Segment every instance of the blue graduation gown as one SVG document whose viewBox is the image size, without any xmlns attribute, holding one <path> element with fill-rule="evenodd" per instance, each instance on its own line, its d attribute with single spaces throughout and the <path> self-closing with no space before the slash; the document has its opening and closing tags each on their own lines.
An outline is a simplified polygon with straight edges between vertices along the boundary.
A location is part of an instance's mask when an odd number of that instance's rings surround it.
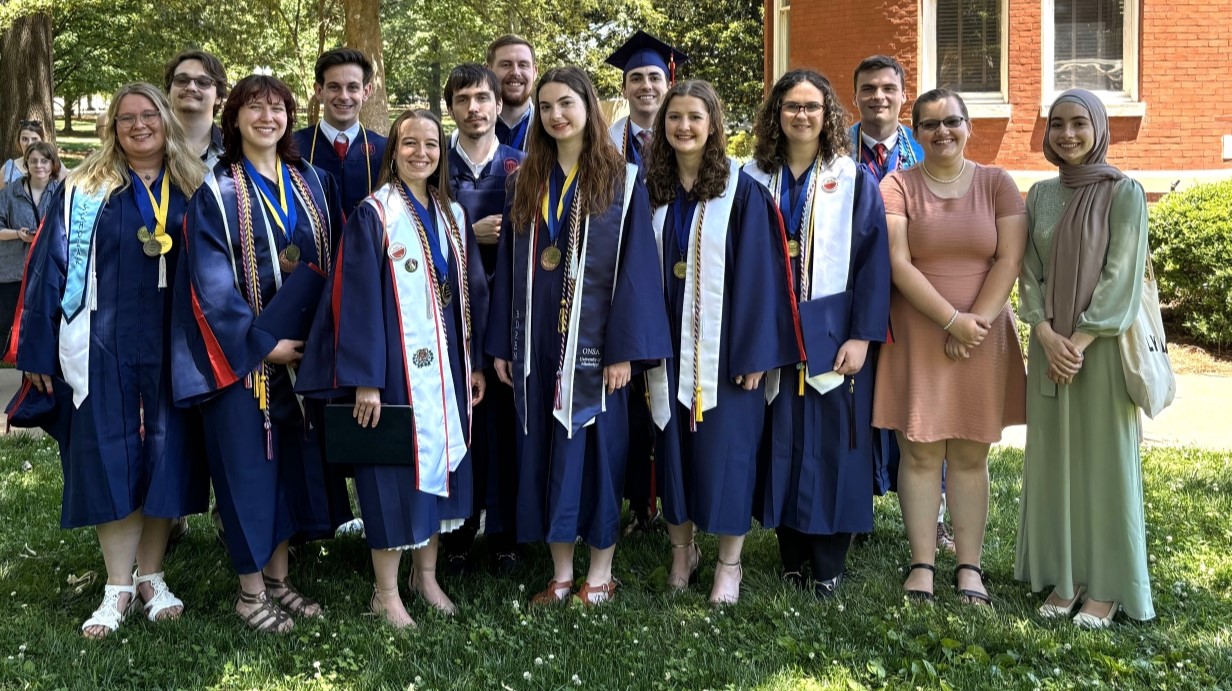
<svg viewBox="0 0 1232 691">
<path fill-rule="evenodd" d="M 293 132 L 293 140 L 298 151 L 304 160 L 331 175 L 339 188 L 339 207 L 344 215 L 350 215 L 367 196 L 376 188 L 387 140 L 385 136 L 361 126 L 361 131 L 349 145 L 344 160 L 340 160 L 333 146 L 333 142 L 328 140 L 319 126 L 306 127 Z"/>
<path fill-rule="evenodd" d="M 136 233 L 145 224 L 130 188 L 113 192 L 99 212 L 94 238 L 97 276 L 97 309 L 90 313 L 89 393 L 79 408 L 73 408 L 71 398 L 58 397 L 70 431 L 61 456 L 64 478 L 61 524 L 65 529 L 120 520 L 140 508 L 146 516 L 171 518 L 204 511 L 208 504 L 208 489 L 201 449 L 200 416 L 172 406 L 168 335 L 172 288 L 158 289 L 159 260 L 145 255 Z M 59 187 L 37 238 L 29 262 L 17 363 L 19 370 L 57 376 L 60 372 L 58 336 L 62 317 L 61 304 L 66 282 L 67 242 L 64 225 L 64 188 Z M 172 276 L 182 249 L 177 232 L 183 223 L 186 201 L 182 193 L 172 185 L 168 207 L 168 230 L 178 238 L 167 256 L 168 275 Z M 69 388 L 58 378 L 55 386 Z"/>
<path fill-rule="evenodd" d="M 785 242 L 774 202 L 766 191 L 746 174 L 741 172 L 729 221 L 726 243 L 726 277 L 723 301 L 723 334 L 720 341 L 717 402 L 691 432 L 691 410 L 677 400 L 683 321 L 692 317 L 684 312 L 685 280 L 675 277 L 673 267 L 680 255 L 670 224 L 663 234 L 663 273 L 674 357 L 668 364 L 669 396 L 674 408 L 671 419 L 658 436 L 655 458 L 664 471 L 663 502 L 665 519 L 673 525 L 693 521 L 700 530 L 725 535 L 744 535 L 750 528 L 758 449 L 763 432 L 766 405 L 764 384 L 749 392 L 733 382 L 737 375 L 767 371 L 801 361 L 792 296 L 788 288 Z"/>
<path fill-rule="evenodd" d="M 408 397 L 407 364 L 396 286 L 391 271 L 384 225 L 378 212 L 369 204 L 361 204 L 346 223 L 336 264 L 310 336 L 296 389 L 308 395 L 338 396 L 352 402 L 355 387 L 380 388 L 383 405 L 412 405 Z M 469 453 L 457 469 L 449 474 L 449 497 L 440 497 L 417 490 L 415 465 L 359 465 L 354 468 L 356 489 L 369 546 L 379 550 L 420 544 L 438 532 L 441 520 L 466 519 L 472 511 L 472 466 Z M 487 285 L 472 232 L 468 236 L 470 265 L 466 267 L 473 327 L 470 352 L 463 352 L 462 325 L 462 300 L 455 296 L 450 305 L 445 327 L 458 410 L 463 414 L 463 431 L 470 427 L 466 416 L 471 388 L 466 376 L 465 357 L 477 373 L 482 367 L 482 331 L 487 309 Z M 462 295 L 462 273 L 450 253 L 450 277 L 454 296 Z M 396 274 L 402 271 L 400 263 L 391 269 Z"/>
<path fill-rule="evenodd" d="M 874 478 L 878 469 L 872 441 L 877 432 L 871 425 L 875 367 L 868 359 L 855 377 L 854 396 L 850 391 L 850 380 L 823 396 L 806 384 L 803 397 L 798 394 L 796 367 L 781 369 L 781 389 L 769 408 L 768 429 L 763 445 L 754 516 L 767 528 L 783 526 L 808 534 L 823 535 L 872 531 Z M 856 170 L 851 249 L 848 274 L 851 309 L 848 338 L 880 343 L 886 338 L 889 310 L 890 274 L 888 240 L 884 208 L 875 176 L 862 165 Z M 798 277 L 803 268 L 800 257 L 793 259 L 793 275 Z M 833 363 L 813 363 L 812 372 L 824 371 Z M 799 291 L 798 278 L 793 282 Z"/>
<path fill-rule="evenodd" d="M 563 265 L 554 271 L 537 271 L 532 300 L 536 307 L 529 323 L 531 374 L 526 381 L 525 432 L 520 424 L 518 430 L 522 459 L 519 471 L 516 533 L 521 542 L 573 543 L 580 536 L 592 547 L 603 549 L 614 545 L 618 535 L 627 446 L 627 391 L 623 389 L 606 397 L 606 410 L 598 414 L 593 423 L 568 436 L 568 430 L 554 418 L 556 376 L 561 348 L 558 317 L 565 273 Z M 635 182 L 628 214 L 621 220 L 622 192 L 618 192 L 609 211 L 590 218 L 589 233 L 616 234 L 618 223 L 623 225 L 624 240 L 617 266 L 610 312 L 604 326 L 603 365 L 632 361 L 634 377 L 645 366 L 671 355 L 661 284 L 654 272 L 657 261 L 647 193 L 641 180 Z M 514 305 L 514 282 L 526 282 L 525 267 L 514 263 L 515 241 L 508 208 L 502 229 L 488 325 L 487 353 L 496 358 L 513 360 L 515 322 L 521 319 L 522 304 Z M 549 243 L 547 232 L 541 232 L 537 246 L 529 248 L 536 260 Z M 518 236 L 517 243 L 529 243 L 534 236 L 528 232 Z"/>
<path fill-rule="evenodd" d="M 173 386 L 177 405 L 199 404 L 205 427 L 210 474 L 233 566 L 240 575 L 262 570 L 279 544 L 289 539 L 297 542 L 327 536 L 350 516 L 343 479 L 325 468 L 318 431 L 321 410 L 306 403 L 302 411 L 293 391 L 288 367 L 270 365 L 269 409 L 272 426 L 272 458 L 268 458 L 263 415 L 245 379 L 275 346 L 278 338 L 254 325 L 254 313 L 237 286 L 232 266 L 242 266 L 237 210 L 237 191 L 229 164 L 219 164 L 213 173 L 223 202 L 221 208 L 208 181 L 191 200 L 185 229 L 184 256 L 177 274 L 173 338 Z M 265 237 L 270 228 L 251 180 L 244 191 L 252 208 L 254 244 L 263 304 L 269 304 L 276 294 L 277 255 L 289 241 L 276 226 L 272 229 L 275 246 L 272 254 Z M 317 207 L 326 215 L 331 233 L 338 227 L 337 195 L 328 176 L 303 162 L 296 166 L 308 184 Z M 303 262 L 321 265 L 306 208 L 295 196 L 298 212 L 294 238 Z"/>
<path fill-rule="evenodd" d="M 498 117 L 494 126 L 496 136 L 500 144 L 524 152 L 528 150 L 530 134 L 530 128 L 534 126 L 535 109 L 532 104 L 527 110 L 519 121 L 512 128 L 506 124 L 504 120 Z"/>
<path fill-rule="evenodd" d="M 487 385 L 486 397 L 473 409 L 472 466 L 478 484 L 472 514 L 476 516 L 486 508 L 485 533 L 491 535 L 513 531 L 515 518 L 517 465 L 518 460 L 515 431 L 517 417 L 511 388 L 501 384 L 491 367 L 485 370 Z M 450 191 L 472 222 L 491 215 L 504 213 L 507 200 L 513 197 L 510 175 L 520 166 L 525 154 L 519 150 L 499 143 L 497 153 L 477 178 L 462 158 L 456 144 L 449 151 Z M 497 244 L 477 245 L 488 283 L 494 276 L 497 259 Z"/>
</svg>

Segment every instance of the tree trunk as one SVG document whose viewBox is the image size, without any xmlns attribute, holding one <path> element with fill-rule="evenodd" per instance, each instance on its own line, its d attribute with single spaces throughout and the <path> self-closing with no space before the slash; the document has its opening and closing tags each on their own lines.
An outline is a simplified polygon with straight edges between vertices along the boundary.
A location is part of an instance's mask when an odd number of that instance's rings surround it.
<svg viewBox="0 0 1232 691">
<path fill-rule="evenodd" d="M 433 35 L 430 42 L 430 51 L 433 56 L 432 62 L 428 65 L 429 73 L 427 88 L 428 104 L 429 110 L 439 117 L 442 116 L 441 106 L 442 96 L 442 69 L 439 57 L 441 47 L 439 39 Z"/>
<path fill-rule="evenodd" d="M 64 127 L 62 131 L 63 134 L 70 135 L 75 132 L 72 128 L 74 111 L 78 103 L 78 99 L 65 97 L 64 102 L 63 114 L 64 116 Z"/>
<path fill-rule="evenodd" d="M 345 44 L 349 47 L 363 51 L 373 64 L 374 72 L 372 80 L 373 88 L 372 94 L 361 111 L 360 118 L 364 126 L 376 132 L 384 134 L 388 132 L 390 125 L 383 55 L 383 47 L 379 13 L 381 0 L 344 0 L 345 19 L 344 32 Z"/>
<path fill-rule="evenodd" d="M 16 149 L 16 135 L 20 120 L 33 119 L 42 122 L 48 140 L 54 143 L 55 130 L 52 103 L 52 40 L 51 21 L 48 14 L 41 12 L 16 19 L 5 34 L 0 56 L 0 151 L 4 151 L 4 158 L 10 158 L 21 154 Z"/>
</svg>

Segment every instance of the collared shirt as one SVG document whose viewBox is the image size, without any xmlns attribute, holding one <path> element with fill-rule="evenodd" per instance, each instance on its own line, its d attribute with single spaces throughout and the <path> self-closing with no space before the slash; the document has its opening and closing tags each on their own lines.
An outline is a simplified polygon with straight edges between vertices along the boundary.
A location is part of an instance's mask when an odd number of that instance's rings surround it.
<svg viewBox="0 0 1232 691">
<path fill-rule="evenodd" d="M 878 142 L 883 144 L 887 151 L 892 151 L 897 144 L 898 136 L 898 129 L 896 126 L 890 136 L 884 140 L 879 141 L 864 132 L 863 128 L 860 129 L 860 137 L 863 144 L 872 150 Z"/>
<path fill-rule="evenodd" d="M 348 145 L 355 142 L 360 130 L 360 124 L 358 121 L 345 130 L 339 130 L 326 121 L 323 117 L 319 122 L 321 129 L 328 141 L 332 143 L 337 140 L 339 134 L 344 134 L 347 138 Z"/>
<path fill-rule="evenodd" d="M 460 135 L 456 130 L 452 136 L 451 144 L 457 151 L 461 159 L 470 169 L 474 178 L 480 178 L 483 171 L 495 157 L 501 144 L 494 136 L 492 139 L 491 146 L 488 152 L 478 161 L 472 161 L 464 148 L 459 143 Z"/>
</svg>

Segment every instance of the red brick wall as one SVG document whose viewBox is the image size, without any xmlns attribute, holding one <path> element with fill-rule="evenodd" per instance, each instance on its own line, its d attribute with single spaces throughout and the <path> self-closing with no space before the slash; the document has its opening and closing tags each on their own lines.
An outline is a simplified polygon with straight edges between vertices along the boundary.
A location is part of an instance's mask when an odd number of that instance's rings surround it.
<svg viewBox="0 0 1232 691">
<path fill-rule="evenodd" d="M 1139 95 L 1146 105 L 1145 117 L 1113 117 L 1110 162 L 1123 168 L 1137 170 L 1232 169 L 1232 161 L 1221 160 L 1221 135 L 1232 134 L 1232 91 L 1223 87 L 1222 79 L 1232 56 L 1232 0 L 1139 0 L 1140 36 Z M 895 56 L 908 71 L 907 92 L 917 91 L 918 39 L 918 0 L 881 0 L 874 2 L 834 2 L 830 0 L 793 0 L 791 11 L 790 66 L 815 68 L 830 77 L 853 114 L 852 71 L 862 58 L 878 52 Z M 969 149 L 972 159 L 1021 170 L 1050 168 L 1041 154 L 1045 123 L 1039 112 L 1041 98 L 1040 53 L 1041 3 L 1037 0 L 1009 0 L 1008 92 L 1012 110 L 1009 119 L 976 119 Z M 766 75 L 772 70 L 774 1 L 766 0 Z M 909 119 L 910 103 L 903 109 L 903 120 Z"/>
</svg>

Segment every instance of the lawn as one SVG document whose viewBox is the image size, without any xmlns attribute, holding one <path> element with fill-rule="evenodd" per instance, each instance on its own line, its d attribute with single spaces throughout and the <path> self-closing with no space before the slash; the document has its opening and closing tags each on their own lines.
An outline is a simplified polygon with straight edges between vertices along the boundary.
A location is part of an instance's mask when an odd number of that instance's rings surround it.
<svg viewBox="0 0 1232 691">
<path fill-rule="evenodd" d="M 773 534 L 754 530 L 746 546 L 744 594 L 739 605 L 716 611 L 705 604 L 716 541 L 701 539 L 706 564 L 700 584 L 676 598 L 662 593 L 669 543 L 663 533 L 626 539 L 617 552 L 616 571 L 624 586 L 609 607 L 526 610 L 526 597 L 544 585 L 550 572 L 546 551 L 537 547 L 511 579 L 479 575 L 444 585 L 462 612 L 451 620 L 429 611 L 421 601 L 407 602 L 420 627 L 409 633 L 395 632 L 364 613 L 372 585 L 366 547 L 359 538 L 347 538 L 301 547 L 292 576 L 327 607 L 326 620 L 299 624 L 289 637 L 270 637 L 248 632 L 231 612 L 237 585 L 205 517 L 193 517 L 190 537 L 167 560 L 169 583 L 189 605 L 183 620 L 155 626 L 133 618 L 106 642 L 83 641 L 77 629 L 101 599 L 101 581 L 78 580 L 103 568 L 93 531 L 58 529 L 60 472 L 53 446 L 46 440 L 8 436 L 0 441 L 0 603 L 0 688 L 558 689 L 1068 688 L 1232 689 L 1232 493 L 1232 455 L 1161 447 L 1146 453 L 1146 497 L 1153 583 L 1159 619 L 1142 625 L 1124 620 L 1110 632 L 1079 631 L 1070 622 L 1044 622 L 1033 614 L 1041 599 L 1011 577 L 1022 452 L 1010 449 L 994 452 L 992 506 L 985 561 L 997 607 L 990 612 L 961 605 L 949 585 L 954 559 L 940 559 L 936 606 L 907 604 L 901 597 L 899 568 L 908 556 L 895 500 L 878 499 L 876 535 L 849 556 L 849 578 L 839 598 L 823 603 L 779 583 Z M 28 458 L 35 470 L 19 470 Z"/>
</svg>

